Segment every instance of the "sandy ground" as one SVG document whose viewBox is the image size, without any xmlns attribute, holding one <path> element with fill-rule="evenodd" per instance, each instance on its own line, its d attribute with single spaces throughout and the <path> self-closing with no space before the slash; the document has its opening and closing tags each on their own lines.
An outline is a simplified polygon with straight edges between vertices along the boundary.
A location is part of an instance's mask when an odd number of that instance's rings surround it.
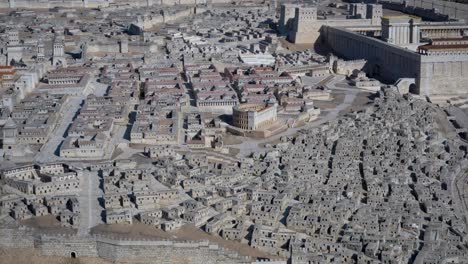
<svg viewBox="0 0 468 264">
<path fill-rule="evenodd" d="M 303 51 L 309 49 L 314 50 L 314 45 L 312 44 L 295 44 L 290 42 L 283 38 L 278 38 L 279 42 L 280 42 L 282 47 L 286 50 L 293 51 L 291 52 L 298 51 Z"/>
<path fill-rule="evenodd" d="M 366 108 L 372 100 L 368 97 L 371 96 L 371 93 L 367 92 L 361 92 L 359 93 L 358 93 L 352 105 L 339 113 L 340 116 L 345 114 L 348 113 L 352 113 L 352 112 L 361 110 Z"/>
<path fill-rule="evenodd" d="M 233 145 L 242 143 L 243 139 L 243 137 L 227 133 L 223 138 L 223 143 L 226 145 Z"/>
<path fill-rule="evenodd" d="M 386 16 L 396 16 L 405 15 L 405 13 L 399 11 L 387 9 L 383 9 L 383 15 Z"/>
<path fill-rule="evenodd" d="M 73 234 L 77 232 L 73 229 L 61 226 L 60 222 L 53 216 L 49 215 L 46 216 L 36 217 L 26 220 L 21 221 L 21 224 L 26 226 L 28 227 L 35 228 L 41 230 L 41 232 L 45 233 L 56 234 Z"/>
<path fill-rule="evenodd" d="M 345 96 L 345 92 L 344 91 L 334 90 L 336 91 L 332 91 L 331 98 L 332 96 L 332 100 L 328 101 L 324 101 L 318 100 L 313 101 L 314 105 L 315 106 L 321 109 L 321 111 L 324 111 L 334 109 L 339 105 L 342 104 Z"/>
<path fill-rule="evenodd" d="M 229 155 L 233 157 L 236 157 L 237 154 L 241 152 L 240 151 L 238 148 L 229 147 Z"/>
<path fill-rule="evenodd" d="M 125 152 L 123 151 L 125 150 L 120 149 L 122 148 L 116 147 L 113 152 L 111 156 L 111 160 L 115 159 L 120 155 Z"/>
</svg>

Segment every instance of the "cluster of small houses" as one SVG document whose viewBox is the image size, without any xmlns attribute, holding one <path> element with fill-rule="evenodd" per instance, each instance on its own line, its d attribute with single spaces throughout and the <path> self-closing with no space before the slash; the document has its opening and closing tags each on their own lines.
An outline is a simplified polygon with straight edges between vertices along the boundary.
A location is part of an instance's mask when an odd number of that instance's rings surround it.
<svg viewBox="0 0 468 264">
<path fill-rule="evenodd" d="M 100 169 L 104 176 L 105 200 L 108 223 L 132 223 L 135 218 L 147 225 L 169 231 L 174 230 L 185 224 L 192 224 L 209 233 L 240 242 L 270 253 L 292 258 L 294 264 L 309 261 L 320 263 L 335 261 L 346 263 L 356 260 L 368 263 L 404 263 L 415 259 L 423 263 L 438 263 L 442 261 L 460 261 L 468 256 L 466 241 L 466 226 L 460 212 L 466 209 L 457 207 L 451 183 L 467 156 L 467 148 L 458 146 L 453 140 L 446 139 L 437 131 L 434 119 L 437 113 L 433 106 L 411 96 L 404 98 L 388 89 L 375 100 L 375 106 L 334 121 L 320 128 L 310 129 L 292 137 L 283 137 L 273 151 L 257 154 L 239 161 L 220 154 L 192 153 L 180 154 L 170 146 L 150 148 L 147 153 L 155 162 L 140 167 L 136 164 L 123 170 L 113 166 Z M 165 186 L 155 190 L 154 179 Z"/>
<path fill-rule="evenodd" d="M 80 190 L 80 180 L 77 172 L 69 168 L 66 164 L 54 163 L 55 164 L 35 165 L 31 165 L 18 167 L 7 169 L 2 171 L 1 177 L 5 184 L 2 190 L 2 195 L 0 198 L 0 211 L 2 215 L 9 215 L 14 219 L 18 221 L 25 220 L 35 217 L 50 215 L 55 216 L 63 226 L 68 226 L 77 227 L 80 221 L 80 207 L 77 194 Z"/>
<path fill-rule="evenodd" d="M 166 28 L 166 35 L 172 40 L 165 45 L 171 59 L 183 59 L 191 61 L 218 61 L 222 63 L 237 64 L 241 64 L 239 53 L 274 53 L 278 46 L 276 37 L 265 32 L 270 29 L 270 25 L 274 18 L 273 13 L 263 9 L 252 8 L 251 10 L 241 8 L 237 10 L 219 9 L 214 8 L 207 11 L 201 20 L 196 18 L 189 22 L 177 23 L 171 27 Z"/>
<path fill-rule="evenodd" d="M 468 257 L 466 242 L 466 226 L 460 213 L 466 208 L 460 208 L 452 182 L 466 163 L 468 149 L 451 139 L 446 139 L 437 129 L 435 118 L 439 110 L 427 103 L 409 96 L 402 97 L 390 88 L 376 98 L 373 106 L 330 122 L 322 127 L 305 130 L 295 136 L 285 137 L 270 151 L 239 160 L 216 152 L 197 151 L 181 152 L 169 145 L 148 148 L 144 151 L 153 161 L 143 164 L 130 160 L 94 164 L 89 168 L 103 178 L 104 202 L 107 224 L 133 224 L 136 220 L 146 225 L 168 231 L 174 231 L 186 224 L 191 224 L 209 233 L 246 244 L 269 253 L 291 258 L 295 264 L 310 261 L 314 263 L 362 261 L 368 263 L 403 263 L 416 260 L 420 263 L 437 263 L 441 261 L 460 261 Z M 50 164 L 14 168 L 2 171 L 2 178 L 5 182 L 4 192 L 22 192 L 24 197 L 4 193 L 1 200 L 2 213 L 6 213 L 18 220 L 49 214 L 55 215 L 63 224 L 75 226 L 78 222 L 79 204 L 73 193 L 79 190 L 77 173 L 64 164 Z"/>
<path fill-rule="evenodd" d="M 0 121 L 5 151 L 23 144 L 43 145 L 49 139 L 70 97 L 83 96 L 85 100 L 60 149 L 61 158 L 101 158 L 113 151 L 116 129 L 131 124 L 130 143 L 156 145 L 145 152 L 153 161 L 145 165 L 130 161 L 103 162 L 89 167 L 95 173 L 99 173 L 103 180 L 105 219 L 107 224 L 133 224 L 135 220 L 149 226 L 167 231 L 174 231 L 186 224 L 191 224 L 209 233 L 291 259 L 293 263 L 461 263 L 468 259 L 467 232 L 463 216 L 464 208 L 454 182 L 467 160 L 467 146 L 439 134 L 435 120 L 439 110 L 427 103 L 409 96 L 403 97 L 390 89 L 380 93 L 373 106 L 281 140 L 273 150 L 239 160 L 225 154 L 197 151 L 179 152 L 172 146 L 185 142 L 193 149 L 211 146 L 225 131 L 219 119 L 205 112 L 232 112 L 233 108 L 242 103 L 262 105 L 276 103 L 287 113 L 314 111 L 313 100 L 330 100 L 330 92 L 301 84 L 297 76 L 325 77 L 333 71 L 350 76 L 355 86 L 372 90 L 380 90 L 380 84 L 360 71 L 365 61 L 328 61 L 308 51 L 278 55 L 270 66 L 238 66 L 221 69 L 215 62 L 238 63 L 240 51 L 255 54 L 274 52 L 278 46 L 277 39 L 266 34 L 273 11 L 240 9 L 235 11 L 217 10 L 207 12 L 204 20 L 195 16 L 191 23 L 168 25 L 159 37 L 147 31 L 139 35 L 121 35 L 122 27 L 133 23 L 134 11 L 110 11 L 106 14 L 95 10 L 69 21 L 66 29 L 45 22 L 56 15 L 41 16 L 19 13 L 15 21 L 29 32 L 9 28 L 1 42 L 6 51 L 0 58 L 10 66 L 0 67 Z M 80 222 L 80 175 L 66 164 L 55 163 L 16 167 L 1 171 L 0 216 L 8 215 L 18 221 L 52 214 L 65 226 L 77 227 Z M 104 96 L 92 95 L 91 81 L 99 77 L 101 83 L 109 86 Z M 72 58 L 65 54 L 65 46 L 79 48 L 80 52 Z M 59 61 L 63 65 L 81 65 L 52 69 L 51 61 Z M 197 110 L 184 112 L 190 105 L 191 95 Z M 74 16 L 74 10 L 59 11 L 67 16 Z M 22 17 L 37 17 L 35 22 Z M 119 44 L 102 43 L 109 39 Z M 134 120 L 128 118 L 134 110 Z"/>
<path fill-rule="evenodd" d="M 134 35 L 130 27 L 127 35 L 122 35 L 122 27 L 150 23 L 148 18 L 157 8 L 122 10 L 106 9 L 107 15 L 103 15 L 102 10 L 93 10 L 59 26 L 49 25 L 39 26 L 23 16 L 23 12 L 13 19 L 25 28 L 30 28 L 35 32 L 27 32 L 18 28 L 8 27 L 6 35 L 0 40 L 7 52 L 4 58 L 8 65 L 0 69 L 1 95 L 0 112 L 0 127 L 3 132 L 4 152 L 6 157 L 22 158 L 35 156 L 43 145 L 50 141 L 57 126 L 61 125 L 70 99 L 83 98 L 85 103 L 78 109 L 79 113 L 65 139 L 60 145 L 59 156 L 64 159 L 91 159 L 108 158 L 117 144 L 114 133 L 123 126 L 132 125 L 130 143 L 153 145 L 186 143 L 191 148 L 215 148 L 222 144 L 222 136 L 227 129 L 217 117 L 223 113 L 231 114 L 236 106 L 247 103 L 257 109 L 263 109 L 276 103 L 289 114 L 305 113 L 316 117 L 321 112 L 313 106 L 313 100 L 330 100 L 330 92 L 309 87 L 305 87 L 295 80 L 297 76 L 308 74 L 317 77 L 324 77 L 330 73 L 330 68 L 324 59 L 310 50 L 289 55 L 277 53 L 278 61 L 273 60 L 270 66 L 264 67 L 258 63 L 239 63 L 239 52 L 249 52 L 253 54 L 274 53 L 279 45 L 276 37 L 265 33 L 274 19 L 274 11 L 263 5 L 250 8 L 217 8 L 207 11 L 203 16 L 193 13 L 188 14 L 183 20 L 165 25 L 159 32 L 144 26 L 141 35 Z M 276 113 L 266 120 L 259 121 L 267 124 L 276 123 Z M 66 12 L 70 15 L 77 11 L 58 8 L 56 12 Z M 106 84 L 108 89 L 104 94 L 95 90 Z M 229 62 L 232 67 L 218 66 L 219 61 Z M 112 19 L 112 23 L 94 23 L 102 20 Z M 43 19 L 33 12 L 26 15 Z M 197 108 L 189 107 L 192 98 Z M 128 117 L 135 112 L 134 121 Z M 55 18 L 55 12 L 48 16 Z"/>
<path fill-rule="evenodd" d="M 115 126 L 125 126 L 130 122 L 129 115 L 137 105 L 130 135 L 130 142 L 136 144 L 157 145 L 187 143 L 189 147 L 196 148 L 212 147 L 214 141 L 227 131 L 215 114 L 210 115 L 206 113 L 232 113 L 234 107 L 239 105 L 239 93 L 247 104 L 265 106 L 279 101 L 283 109 L 289 113 L 319 111 L 313 107 L 312 99 L 329 100 L 329 92 L 305 88 L 296 82 L 294 78 L 287 73 L 282 74 L 272 67 L 248 67 L 226 68 L 223 73 L 218 72 L 217 67 L 210 63 L 199 63 L 179 65 L 171 60 L 164 60 L 150 66 L 145 64 L 121 63 L 104 64 L 101 80 L 108 82 L 110 87 L 104 96 L 88 95 L 78 117 L 74 122 L 68 136 L 62 145 L 60 156 L 67 158 L 99 158 L 112 150 L 111 135 Z M 188 110 L 190 106 L 190 93 L 194 97 L 197 110 Z"/>
<path fill-rule="evenodd" d="M 279 102 L 282 109 L 290 114 L 295 113 L 312 113 L 317 116 L 320 110 L 313 107 L 313 100 L 330 100 L 329 92 L 303 86 L 294 79 L 298 73 L 279 72 L 277 67 L 268 67 L 246 66 L 225 68 L 223 73 L 211 63 L 203 62 L 180 65 L 172 60 L 164 59 L 155 64 L 148 65 L 130 61 L 99 61 L 83 67 L 71 67 L 56 73 L 51 73 L 47 76 L 60 75 L 60 85 L 51 82 L 48 86 L 55 87 L 54 94 L 49 91 L 28 95 L 22 103 L 3 115 L 4 145 L 17 153 L 23 145 L 36 145 L 40 147 L 48 141 L 52 130 L 61 122 L 63 107 L 69 96 L 77 96 L 67 92 L 67 86 L 86 75 L 100 75 L 100 82 L 109 86 L 103 95 L 87 95 L 77 117 L 73 122 L 69 132 L 61 145 L 60 154 L 61 158 L 102 158 L 114 149 L 113 134 L 119 127 L 126 126 L 131 122 L 130 143 L 155 145 L 187 143 L 192 148 L 213 147 L 213 142 L 227 131 L 216 114 L 209 115 L 205 113 L 232 113 L 234 107 L 242 103 L 262 108 Z M 197 109 L 190 109 L 190 94 L 194 99 Z M 128 117 L 135 111 L 134 121 Z M 276 113 L 270 118 L 276 121 Z M 83 91 L 83 96 L 89 93 Z"/>
<path fill-rule="evenodd" d="M 56 126 L 57 122 L 61 117 L 61 112 L 69 97 L 62 95 L 51 95 L 39 93 L 31 94 L 15 107 L 10 109 L 6 107 L 1 110 L 4 115 L 0 118 L 0 122 L 3 126 L 3 147 L 5 151 L 14 151 L 18 145 L 42 145 L 50 138 L 50 134 Z"/>
</svg>

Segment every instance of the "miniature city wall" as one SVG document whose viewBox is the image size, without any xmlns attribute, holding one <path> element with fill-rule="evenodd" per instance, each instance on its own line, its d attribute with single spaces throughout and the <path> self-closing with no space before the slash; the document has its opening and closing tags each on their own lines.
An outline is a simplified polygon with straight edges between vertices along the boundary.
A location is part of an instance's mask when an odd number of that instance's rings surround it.
<svg viewBox="0 0 468 264">
<path fill-rule="evenodd" d="M 45 9 L 57 7 L 72 8 L 103 8 L 115 5 L 147 6 L 158 5 L 166 5 L 170 6 L 179 5 L 188 5 L 205 4 L 207 1 L 187 0 L 136 0 L 124 2 L 122 1 L 118 2 L 113 0 L 0 0 L 0 8 L 26 8 Z M 223 4 L 233 2 L 230 0 L 212 0 L 211 3 L 218 4 Z"/>
<path fill-rule="evenodd" d="M 61 0 L 63 1 L 57 0 L 14 0 L 2 0 L 0 3 L 0 8 L 49 8 L 58 7 L 81 8 L 93 8 L 109 6 L 110 1 L 104 0 Z"/>
<path fill-rule="evenodd" d="M 21 228 L 23 229 L 0 229 L 0 248 L 33 248 L 39 250 L 41 254 L 47 256 L 78 257 L 98 257 L 110 261 L 141 261 L 150 260 L 157 263 L 202 263 L 206 264 L 215 263 L 221 263 L 225 264 L 234 263 L 254 263 L 256 262 L 252 257 L 242 256 L 235 252 L 227 250 L 207 241 L 193 242 L 183 242 L 164 240 L 135 240 L 116 238 L 109 236 L 86 236 L 64 235 L 47 235 L 35 234 L 33 230 Z M 260 261 L 263 263 L 278 264 L 282 264 L 287 263 L 282 261 Z"/>
</svg>

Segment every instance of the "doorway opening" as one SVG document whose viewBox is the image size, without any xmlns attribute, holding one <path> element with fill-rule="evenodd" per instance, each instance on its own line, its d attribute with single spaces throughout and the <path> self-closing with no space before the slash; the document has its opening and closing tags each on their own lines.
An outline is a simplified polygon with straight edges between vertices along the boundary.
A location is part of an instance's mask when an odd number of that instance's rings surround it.
<svg viewBox="0 0 468 264">
<path fill-rule="evenodd" d="M 419 94 L 419 90 L 416 85 L 417 84 L 412 83 L 409 87 L 409 93 L 414 94 Z"/>
</svg>

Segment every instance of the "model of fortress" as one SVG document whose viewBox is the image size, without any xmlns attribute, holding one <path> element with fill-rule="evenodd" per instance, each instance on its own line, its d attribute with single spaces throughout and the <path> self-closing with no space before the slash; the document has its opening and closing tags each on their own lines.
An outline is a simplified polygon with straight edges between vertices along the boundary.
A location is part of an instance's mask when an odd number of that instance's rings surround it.
<svg viewBox="0 0 468 264">
<path fill-rule="evenodd" d="M 325 25 L 330 26 L 344 27 L 357 26 L 366 26 L 379 25 L 382 14 L 382 6 L 375 4 L 351 4 L 349 9 L 350 13 L 350 19 L 317 19 L 317 7 L 304 7 L 296 5 L 284 4 L 281 7 L 280 17 L 278 27 L 281 34 L 287 34 L 290 41 L 297 44 L 307 44 L 314 43 L 320 37 L 320 28 Z"/>
<path fill-rule="evenodd" d="M 278 24 L 278 30 L 279 30 L 281 34 L 287 34 L 289 29 L 292 28 L 292 24 L 294 20 L 295 14 L 295 10 L 296 6 L 291 4 L 283 4 L 281 5 L 280 14 L 280 18 Z"/>
<path fill-rule="evenodd" d="M 233 124 L 237 127 L 246 130 L 256 130 L 272 124 L 277 120 L 277 103 L 269 105 L 252 105 L 246 104 L 233 107 Z"/>
<path fill-rule="evenodd" d="M 310 38 L 310 36 L 313 32 L 309 25 L 313 23 L 313 22 L 317 20 L 317 9 L 314 7 L 306 7 L 302 8 L 295 8 L 295 18 L 293 24 L 293 30 L 292 34 L 290 38 L 294 43 L 302 43 L 307 42 L 307 38 Z"/>
<path fill-rule="evenodd" d="M 382 6 L 383 5 L 375 4 L 371 4 L 355 3 L 349 5 L 350 16 L 351 18 L 360 19 L 371 19 L 372 23 L 373 24 L 377 24 L 379 23 L 383 13 Z"/>
</svg>

